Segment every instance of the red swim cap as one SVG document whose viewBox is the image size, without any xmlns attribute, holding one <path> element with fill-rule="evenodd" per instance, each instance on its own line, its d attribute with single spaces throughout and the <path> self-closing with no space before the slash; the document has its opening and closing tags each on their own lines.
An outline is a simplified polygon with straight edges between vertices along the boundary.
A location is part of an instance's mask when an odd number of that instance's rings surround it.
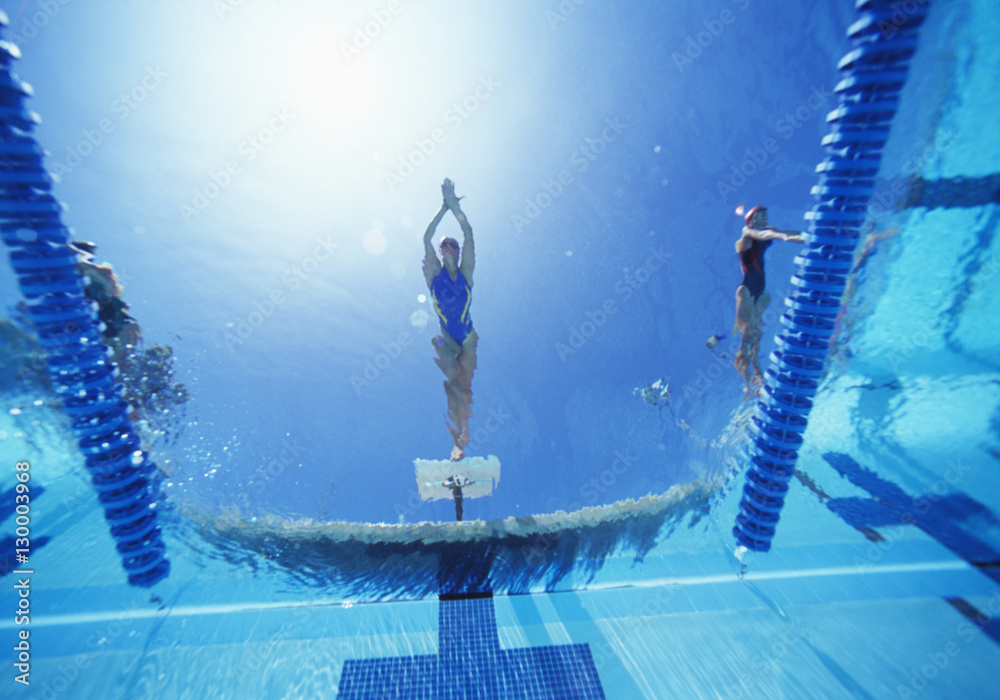
<svg viewBox="0 0 1000 700">
<path fill-rule="evenodd" d="M 759 210 L 766 208 L 762 205 L 756 205 L 747 212 L 744 218 L 747 226 L 749 226 L 754 217 Z"/>
</svg>

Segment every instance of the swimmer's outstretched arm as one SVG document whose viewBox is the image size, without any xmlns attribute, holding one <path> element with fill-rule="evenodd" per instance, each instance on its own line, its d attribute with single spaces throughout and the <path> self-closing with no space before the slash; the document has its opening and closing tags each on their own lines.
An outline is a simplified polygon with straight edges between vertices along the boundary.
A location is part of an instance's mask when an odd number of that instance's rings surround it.
<svg viewBox="0 0 1000 700">
<path fill-rule="evenodd" d="M 464 237 L 460 267 L 470 286 L 473 284 L 472 279 L 475 263 L 475 254 L 472 228 L 466 216 L 460 207 L 459 200 L 454 191 L 454 184 L 451 180 L 446 178 L 442 186 L 445 204 L 452 212 L 458 221 L 463 232 Z"/>
<path fill-rule="evenodd" d="M 778 239 L 791 242 L 804 243 L 804 238 L 801 232 L 791 230 L 785 232 L 769 226 L 762 229 L 753 228 L 748 226 L 743 229 L 741 236 L 737 241 L 735 245 L 737 253 L 741 253 L 749 249 L 752 243 L 751 239 L 763 241 L 768 241 Z"/>
<path fill-rule="evenodd" d="M 804 237 L 800 231 L 790 230 L 785 231 L 779 230 L 773 227 L 767 227 L 763 229 L 757 229 L 746 226 L 743 230 L 743 236 L 752 238 L 763 241 L 778 239 L 793 242 L 804 242 Z"/>
<path fill-rule="evenodd" d="M 442 203 L 441 207 L 430 223 L 424 235 L 425 255 L 423 263 L 423 269 L 428 287 L 430 287 L 434 278 L 440 271 L 442 266 L 432 245 L 431 240 L 435 232 L 438 225 L 448 210 L 447 203 Z"/>
</svg>

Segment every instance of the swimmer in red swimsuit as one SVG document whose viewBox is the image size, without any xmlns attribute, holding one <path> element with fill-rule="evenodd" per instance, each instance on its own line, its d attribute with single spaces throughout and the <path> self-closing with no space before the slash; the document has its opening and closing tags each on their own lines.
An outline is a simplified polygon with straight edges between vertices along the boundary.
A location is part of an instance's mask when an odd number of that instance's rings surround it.
<svg viewBox="0 0 1000 700">
<path fill-rule="evenodd" d="M 782 231 L 767 225 L 767 210 L 762 204 L 752 208 L 745 216 L 746 225 L 736 245 L 736 251 L 739 256 L 744 277 L 736 293 L 736 319 L 734 331 L 741 333 L 741 344 L 734 360 L 735 365 L 749 386 L 763 384 L 763 378 L 758 357 L 763 322 L 762 315 L 770 303 L 770 296 L 765 287 L 764 252 L 774 239 L 801 243 L 805 240 L 799 231 Z"/>
</svg>

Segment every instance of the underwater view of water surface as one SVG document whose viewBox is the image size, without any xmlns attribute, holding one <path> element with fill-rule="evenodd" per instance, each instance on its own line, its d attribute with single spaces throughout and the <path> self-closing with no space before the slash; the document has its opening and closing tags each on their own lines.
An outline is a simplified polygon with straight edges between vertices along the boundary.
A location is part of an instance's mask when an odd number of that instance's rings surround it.
<svg viewBox="0 0 1000 700">
<path fill-rule="evenodd" d="M 997 137 L 1000 9 L 987 0 L 642 1 L 259 0 L 0 0 L 0 227 L 7 255 L 0 278 L 0 546 L 3 698 L 994 698 L 1000 646 L 1000 141 Z"/>
</svg>

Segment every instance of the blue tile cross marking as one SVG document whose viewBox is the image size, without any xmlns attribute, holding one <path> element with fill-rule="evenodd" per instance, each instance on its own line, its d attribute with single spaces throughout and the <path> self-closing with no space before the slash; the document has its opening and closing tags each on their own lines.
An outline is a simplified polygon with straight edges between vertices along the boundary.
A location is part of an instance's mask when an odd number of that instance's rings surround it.
<svg viewBox="0 0 1000 700">
<path fill-rule="evenodd" d="M 513 698 L 562 698 L 605 699 L 588 644 L 556 645 L 502 651 L 499 646 L 492 593 L 440 595 L 439 626 L 439 653 L 434 655 L 356 660 L 346 660 L 342 671 L 338 698 L 397 698 L 401 700 L 432 699 L 472 699 L 493 700 Z"/>
</svg>

